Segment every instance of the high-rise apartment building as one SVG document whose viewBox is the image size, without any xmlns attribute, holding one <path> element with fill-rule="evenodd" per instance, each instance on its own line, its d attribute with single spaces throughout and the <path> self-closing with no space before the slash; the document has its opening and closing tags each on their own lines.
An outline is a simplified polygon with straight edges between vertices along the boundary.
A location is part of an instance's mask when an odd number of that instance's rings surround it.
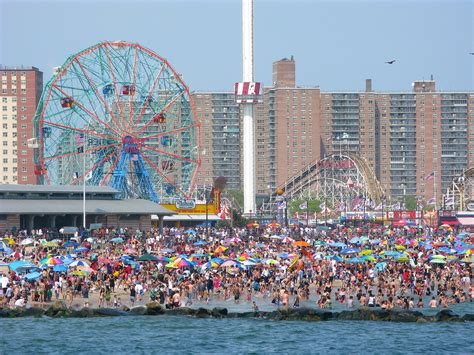
<svg viewBox="0 0 474 355">
<path fill-rule="evenodd" d="M 241 122 L 239 105 L 235 101 L 235 97 L 234 93 L 226 92 L 218 92 L 206 93 L 199 92 L 193 93 L 198 119 L 201 125 L 201 165 L 197 180 L 197 185 L 211 185 L 216 177 L 223 176 L 227 178 L 227 187 L 233 189 L 239 189 L 241 185 L 241 143 L 240 126 Z"/>
<path fill-rule="evenodd" d="M 43 86 L 43 73 L 34 67 L 10 67 L 0 66 L 0 70 L 2 83 L 0 99 L 1 101 L 1 126 L 0 183 L 5 184 L 37 184 L 37 178 L 34 169 L 34 150 L 28 147 L 28 139 L 35 137 L 33 132 L 35 111 L 41 95 Z"/>
<path fill-rule="evenodd" d="M 412 92 L 373 92 L 371 79 L 366 80 L 365 92 L 321 92 L 319 88 L 298 88 L 295 82 L 295 63 L 293 58 L 273 63 L 273 87 L 266 88 L 264 100 L 268 135 L 266 157 L 267 165 L 257 166 L 257 171 L 266 171 L 267 177 L 259 182 L 270 187 L 269 192 L 313 161 L 330 154 L 345 151 L 356 153 L 365 158 L 381 183 L 386 195 L 395 198 L 405 195 L 420 196 L 426 201 L 436 196 L 440 204 L 442 194 L 455 176 L 459 176 L 468 166 L 474 166 L 474 92 L 459 93 L 437 92 L 434 80 L 414 81 Z M 429 177 L 434 171 L 434 178 Z"/>
</svg>

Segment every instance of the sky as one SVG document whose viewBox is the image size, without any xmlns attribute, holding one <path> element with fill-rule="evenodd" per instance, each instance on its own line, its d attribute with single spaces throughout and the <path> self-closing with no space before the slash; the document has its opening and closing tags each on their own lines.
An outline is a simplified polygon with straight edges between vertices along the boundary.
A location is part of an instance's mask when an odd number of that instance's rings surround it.
<svg viewBox="0 0 474 355">
<path fill-rule="evenodd" d="M 254 15 L 255 79 L 271 86 L 272 62 L 293 55 L 296 61 L 296 80 L 298 86 L 319 86 L 324 91 L 357 91 L 365 89 L 365 78 L 371 78 L 375 91 L 410 91 L 413 80 L 430 79 L 432 74 L 439 90 L 454 91 L 474 91 L 474 55 L 468 54 L 474 51 L 474 0 L 378 0 L 313 1 L 309 0 L 255 0 Z M 98 42 L 106 40 L 122 40 L 139 43 L 166 58 L 182 76 L 191 91 L 232 91 L 234 82 L 241 81 L 242 73 L 241 0 L 99 0 L 0 0 L 0 65 L 33 65 L 43 71 L 45 82 L 51 77 L 53 67 L 63 64 L 67 57 Z M 384 62 L 396 58 L 393 66 Z"/>
</svg>

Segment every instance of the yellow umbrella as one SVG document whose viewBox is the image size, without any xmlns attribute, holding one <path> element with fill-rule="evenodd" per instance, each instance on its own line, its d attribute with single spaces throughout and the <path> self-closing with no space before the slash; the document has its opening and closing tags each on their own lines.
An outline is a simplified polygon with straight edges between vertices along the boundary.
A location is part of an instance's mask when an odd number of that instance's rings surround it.
<svg viewBox="0 0 474 355">
<path fill-rule="evenodd" d="M 364 250 L 361 252 L 360 253 L 361 256 L 368 255 L 373 253 L 373 250 L 367 249 L 365 250 Z"/>
<path fill-rule="evenodd" d="M 398 250 L 404 250 L 407 248 L 405 246 L 401 245 L 397 245 L 399 244 L 395 245 L 395 248 Z"/>
</svg>

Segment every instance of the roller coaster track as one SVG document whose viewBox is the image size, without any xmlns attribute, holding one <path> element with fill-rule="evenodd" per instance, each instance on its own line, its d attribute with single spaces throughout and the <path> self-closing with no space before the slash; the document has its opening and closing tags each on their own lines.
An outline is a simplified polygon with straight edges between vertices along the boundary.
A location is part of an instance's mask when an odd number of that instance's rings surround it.
<svg viewBox="0 0 474 355">
<path fill-rule="evenodd" d="M 359 184 L 358 188 L 364 191 L 364 194 L 378 205 L 382 201 L 383 193 L 380 184 L 371 168 L 369 166 L 365 159 L 353 153 L 344 152 L 337 154 L 333 154 L 320 160 L 313 162 L 296 174 L 290 178 L 283 184 L 277 187 L 284 190 L 286 195 L 290 197 L 294 197 L 302 194 L 305 190 L 309 189 L 314 185 L 316 181 L 333 184 L 338 184 L 338 187 L 345 186 L 349 189 L 347 185 L 347 175 L 343 176 L 339 179 L 332 176 L 325 176 L 323 173 L 326 167 L 332 162 L 340 162 L 338 168 L 341 169 L 355 169 L 355 179 Z"/>
</svg>

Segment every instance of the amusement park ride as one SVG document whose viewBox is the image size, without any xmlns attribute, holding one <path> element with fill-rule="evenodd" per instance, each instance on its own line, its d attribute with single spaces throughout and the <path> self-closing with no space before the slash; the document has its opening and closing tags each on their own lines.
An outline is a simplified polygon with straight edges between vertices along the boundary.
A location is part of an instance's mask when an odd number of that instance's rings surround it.
<svg viewBox="0 0 474 355">
<path fill-rule="evenodd" d="M 38 147 L 36 157 L 35 172 L 45 184 L 76 185 L 108 185 L 118 190 L 124 198 L 141 198 L 159 202 L 167 202 L 190 198 L 200 162 L 199 153 L 199 126 L 189 91 L 179 75 L 165 59 L 139 44 L 119 41 L 99 43 L 68 58 L 47 84 L 39 103 L 35 120 Z"/>
</svg>

